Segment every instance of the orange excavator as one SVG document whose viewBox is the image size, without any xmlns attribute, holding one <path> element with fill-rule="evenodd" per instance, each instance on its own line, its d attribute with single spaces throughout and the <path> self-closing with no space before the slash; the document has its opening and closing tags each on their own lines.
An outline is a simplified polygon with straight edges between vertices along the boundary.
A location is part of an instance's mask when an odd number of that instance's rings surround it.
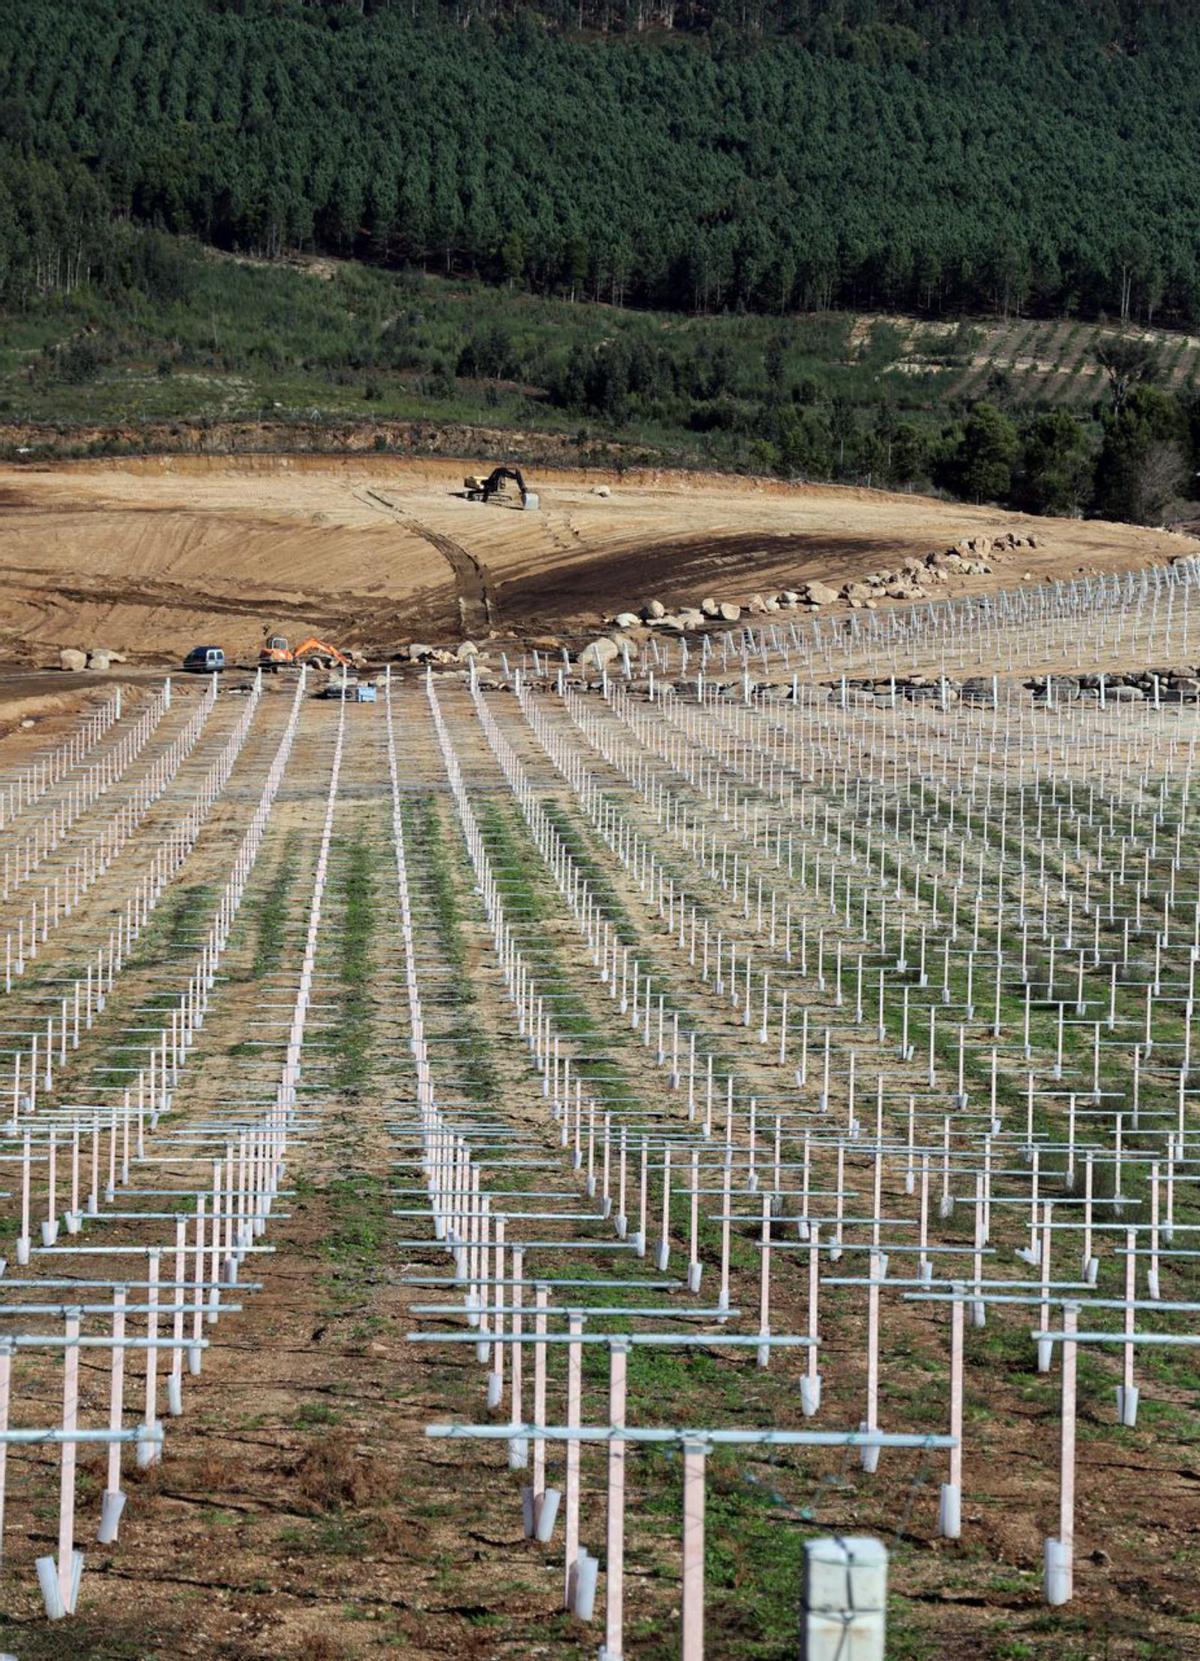
<svg viewBox="0 0 1200 1661">
<path fill-rule="evenodd" d="M 337 665 L 350 668 L 350 660 L 335 646 L 316 637 L 309 637 L 294 648 L 289 647 L 287 639 L 281 635 L 271 635 L 266 637 L 260 650 L 259 663 L 262 668 L 273 671 L 281 667 L 298 666 L 307 663 L 317 667 L 328 668 Z"/>
</svg>

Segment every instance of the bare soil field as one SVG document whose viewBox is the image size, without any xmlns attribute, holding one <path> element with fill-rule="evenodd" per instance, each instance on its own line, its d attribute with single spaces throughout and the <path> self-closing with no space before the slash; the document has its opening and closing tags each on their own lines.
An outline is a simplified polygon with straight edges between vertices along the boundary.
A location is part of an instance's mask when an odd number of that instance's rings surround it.
<svg viewBox="0 0 1200 1661">
<path fill-rule="evenodd" d="M 744 603 L 752 594 L 807 580 L 846 580 L 973 536 L 1013 530 L 1036 535 L 1040 546 L 1011 555 L 988 576 L 964 579 L 942 593 L 985 587 L 1162 562 L 1193 545 L 1179 534 L 1101 522 L 1036 519 L 918 496 L 702 475 L 556 472 L 530 478 L 542 501 L 537 513 L 467 502 L 457 492 L 477 461 L 409 461 L 382 457 L 179 457 L 0 469 L 0 658 L 15 666 L 53 665 L 62 646 L 107 646 L 142 664 L 170 662 L 198 642 L 221 644 L 232 662 L 253 662 L 264 631 L 280 629 L 293 638 L 313 632 L 381 657 L 408 640 L 583 633 L 611 611 L 655 598 L 696 603 L 707 594 Z"/>
</svg>

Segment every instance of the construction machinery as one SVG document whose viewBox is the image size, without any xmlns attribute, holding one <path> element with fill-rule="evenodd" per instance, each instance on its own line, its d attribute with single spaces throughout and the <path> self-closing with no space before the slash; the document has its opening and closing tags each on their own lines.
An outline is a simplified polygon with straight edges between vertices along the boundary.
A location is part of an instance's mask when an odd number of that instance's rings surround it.
<svg viewBox="0 0 1200 1661">
<path fill-rule="evenodd" d="M 536 510 L 539 505 L 539 496 L 527 489 L 520 469 L 500 465 L 485 477 L 480 475 L 469 475 L 464 478 L 464 493 L 467 500 L 488 503 L 499 497 L 499 505 L 516 505 L 507 500 L 506 484 L 509 480 L 515 484 L 520 497 L 520 508 L 524 510 Z"/>
<path fill-rule="evenodd" d="M 259 663 L 262 668 L 273 671 L 283 667 L 311 664 L 315 667 L 329 668 L 335 665 L 350 668 L 350 659 L 335 646 L 316 637 L 309 637 L 293 648 L 289 647 L 288 641 L 283 635 L 268 635 L 260 649 Z"/>
</svg>

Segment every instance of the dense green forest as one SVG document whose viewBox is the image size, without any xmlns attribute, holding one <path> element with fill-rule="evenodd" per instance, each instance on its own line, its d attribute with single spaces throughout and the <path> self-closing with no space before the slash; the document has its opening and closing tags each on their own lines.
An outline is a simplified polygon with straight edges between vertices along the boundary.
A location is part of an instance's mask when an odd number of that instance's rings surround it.
<svg viewBox="0 0 1200 1661">
<path fill-rule="evenodd" d="M 486 278 L 531 290 L 687 311 L 879 309 L 1068 312 L 1187 323 L 1200 318 L 1199 41 L 1189 6 L 1088 0 L 714 0 L 704 8 L 660 0 L 549 0 L 545 9 L 468 0 L 25 0 L 0 11 L 0 299 L 19 305 L 33 292 L 105 275 L 114 257 L 113 215 L 195 235 L 226 249 L 272 254 L 299 248 Z"/>
<path fill-rule="evenodd" d="M 543 0 L 40 0 L 0 11 L 0 417 L 11 423 L 338 419 L 455 421 L 553 435 L 585 457 L 613 453 L 944 491 L 1035 508 L 1157 519 L 1195 491 L 1200 429 L 1193 348 L 1138 347 L 1129 329 L 1200 322 L 1199 35 L 1179 0 Z M 1053 363 L 1022 380 L 977 351 L 986 318 L 1046 320 Z M 337 260 L 328 283 L 287 267 L 297 254 Z M 1093 326 L 1103 363 L 1076 374 L 1089 348 L 1063 340 Z M 911 317 L 924 319 L 936 346 L 911 353 Z"/>
</svg>

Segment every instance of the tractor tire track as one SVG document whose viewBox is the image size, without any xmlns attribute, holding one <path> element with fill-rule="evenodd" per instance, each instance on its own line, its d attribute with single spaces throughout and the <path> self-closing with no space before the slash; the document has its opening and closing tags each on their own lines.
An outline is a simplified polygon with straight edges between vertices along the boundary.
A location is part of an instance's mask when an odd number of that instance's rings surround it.
<svg viewBox="0 0 1200 1661">
<path fill-rule="evenodd" d="M 403 528 L 430 545 L 446 559 L 454 576 L 458 609 L 464 632 L 485 630 L 492 625 L 495 615 L 494 593 L 484 565 L 463 546 L 400 509 L 392 500 L 374 489 L 366 488 L 353 494 L 366 505 L 387 514 Z"/>
</svg>

